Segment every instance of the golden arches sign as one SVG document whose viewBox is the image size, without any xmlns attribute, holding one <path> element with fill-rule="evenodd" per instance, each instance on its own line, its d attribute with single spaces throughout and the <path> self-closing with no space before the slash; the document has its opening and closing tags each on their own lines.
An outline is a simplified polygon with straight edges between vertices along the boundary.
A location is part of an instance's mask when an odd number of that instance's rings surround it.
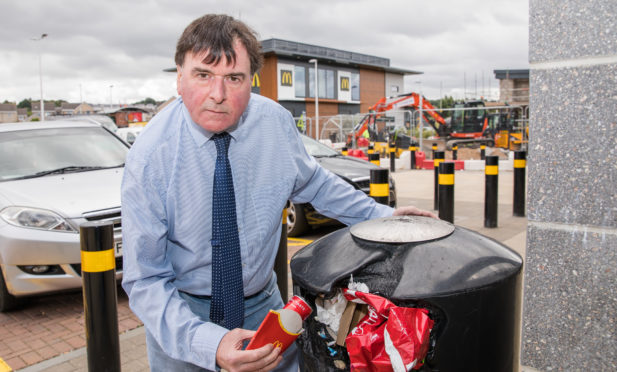
<svg viewBox="0 0 617 372">
<path fill-rule="evenodd" d="M 260 79 L 258 74 L 256 72 L 253 76 L 252 82 L 251 86 L 254 87 L 260 87 Z"/>
<path fill-rule="evenodd" d="M 281 341 L 277 340 L 273 343 L 273 344 L 275 348 L 277 347 L 282 349 L 283 345 Z"/>
<path fill-rule="evenodd" d="M 291 86 L 293 85 L 292 72 L 293 71 L 287 70 L 281 70 L 281 86 Z"/>
<path fill-rule="evenodd" d="M 340 87 L 341 91 L 349 91 L 350 89 L 350 81 L 349 77 L 341 77 L 340 80 Z"/>
</svg>

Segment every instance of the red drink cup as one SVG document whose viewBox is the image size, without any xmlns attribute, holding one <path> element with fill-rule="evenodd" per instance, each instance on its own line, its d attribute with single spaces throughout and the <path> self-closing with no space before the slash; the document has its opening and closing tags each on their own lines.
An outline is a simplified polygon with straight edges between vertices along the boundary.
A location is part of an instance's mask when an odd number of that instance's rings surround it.
<svg viewBox="0 0 617 372">
<path fill-rule="evenodd" d="M 294 295 L 284 307 L 284 309 L 292 310 L 298 313 L 301 317 L 303 321 L 307 319 L 310 314 L 312 313 L 312 309 L 308 303 L 302 298 L 300 296 Z"/>
</svg>

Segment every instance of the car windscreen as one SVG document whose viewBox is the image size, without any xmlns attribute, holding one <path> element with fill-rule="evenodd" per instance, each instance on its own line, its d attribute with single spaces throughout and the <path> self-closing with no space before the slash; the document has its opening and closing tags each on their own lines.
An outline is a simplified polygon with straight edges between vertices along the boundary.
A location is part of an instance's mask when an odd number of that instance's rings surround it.
<svg viewBox="0 0 617 372">
<path fill-rule="evenodd" d="M 49 174 L 75 172 L 96 169 L 119 167 L 123 165 L 129 148 L 120 140 L 101 127 L 67 127 L 65 128 L 50 128 L 25 130 L 0 133 L 0 181 L 41 176 Z"/>
<path fill-rule="evenodd" d="M 301 135 L 302 141 L 306 149 L 309 154 L 315 157 L 326 157 L 335 156 L 339 155 L 339 153 L 327 146 L 305 135 Z"/>
</svg>

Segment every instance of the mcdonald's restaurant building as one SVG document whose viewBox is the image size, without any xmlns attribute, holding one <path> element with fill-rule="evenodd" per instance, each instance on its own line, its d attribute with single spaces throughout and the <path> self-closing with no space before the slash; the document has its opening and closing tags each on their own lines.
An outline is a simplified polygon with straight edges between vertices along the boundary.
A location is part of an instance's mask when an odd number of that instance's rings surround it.
<svg viewBox="0 0 617 372">
<path fill-rule="evenodd" d="M 317 59 L 319 96 L 318 100 L 320 123 L 324 117 L 340 114 L 349 114 L 364 113 L 381 98 L 385 96 L 394 96 L 404 93 L 404 76 L 416 74 L 420 72 L 391 67 L 390 60 L 386 58 L 278 39 L 261 40 L 264 57 L 264 65 L 260 72 L 253 79 L 253 91 L 277 101 L 291 112 L 294 117 L 298 117 L 304 112 L 307 117 L 315 117 L 315 62 L 308 62 L 313 59 Z"/>
</svg>

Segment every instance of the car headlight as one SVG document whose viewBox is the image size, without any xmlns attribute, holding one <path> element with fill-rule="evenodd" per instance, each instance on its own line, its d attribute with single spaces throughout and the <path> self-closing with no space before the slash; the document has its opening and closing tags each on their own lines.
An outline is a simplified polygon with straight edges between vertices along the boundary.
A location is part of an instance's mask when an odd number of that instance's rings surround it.
<svg viewBox="0 0 617 372">
<path fill-rule="evenodd" d="M 29 228 L 52 231 L 77 232 L 68 222 L 56 213 L 48 210 L 33 208 L 12 206 L 3 209 L 0 213 L 1 218 L 8 223 L 15 226 Z"/>
</svg>

